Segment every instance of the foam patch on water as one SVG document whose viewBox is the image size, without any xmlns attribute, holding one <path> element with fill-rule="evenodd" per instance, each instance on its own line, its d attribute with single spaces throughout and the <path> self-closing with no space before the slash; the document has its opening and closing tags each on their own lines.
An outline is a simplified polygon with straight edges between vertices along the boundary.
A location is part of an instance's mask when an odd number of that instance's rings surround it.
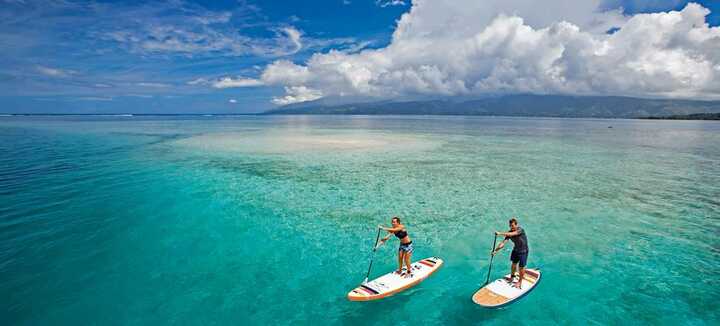
<svg viewBox="0 0 720 326">
<path fill-rule="evenodd" d="M 179 140 L 176 144 L 213 151 L 235 152 L 269 154 L 278 154 L 304 152 L 381 151 L 420 151 L 434 148 L 440 142 L 431 140 L 426 137 L 404 134 L 373 133 L 363 132 L 328 131 L 319 133 L 308 133 L 300 131 L 286 131 L 273 130 L 269 131 L 221 133 L 208 133 Z"/>
</svg>

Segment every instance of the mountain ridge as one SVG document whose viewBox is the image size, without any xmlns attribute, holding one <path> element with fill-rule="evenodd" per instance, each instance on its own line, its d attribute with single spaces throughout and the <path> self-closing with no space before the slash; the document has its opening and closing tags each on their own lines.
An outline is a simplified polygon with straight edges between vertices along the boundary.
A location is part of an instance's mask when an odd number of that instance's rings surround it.
<svg viewBox="0 0 720 326">
<path fill-rule="evenodd" d="M 720 112 L 720 101 L 685 100 L 673 99 L 650 99 L 616 96 L 580 96 L 558 95 L 537 95 L 524 94 L 497 96 L 475 99 L 444 98 L 408 101 L 395 101 L 389 100 L 340 104 L 335 101 L 319 100 L 288 105 L 267 111 L 262 114 L 330 114 L 371 115 L 389 114 L 398 115 L 463 115 L 553 117 L 602 118 L 641 118 L 685 115 Z"/>
</svg>

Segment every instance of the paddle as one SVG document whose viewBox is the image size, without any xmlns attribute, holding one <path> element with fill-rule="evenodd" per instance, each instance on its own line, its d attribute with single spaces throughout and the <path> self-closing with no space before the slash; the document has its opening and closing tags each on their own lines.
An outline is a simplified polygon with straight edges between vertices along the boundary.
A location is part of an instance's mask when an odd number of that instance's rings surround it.
<svg viewBox="0 0 720 326">
<path fill-rule="evenodd" d="M 382 229 L 378 228 L 375 244 L 374 244 L 372 252 L 368 270 L 365 278 L 363 282 L 362 281 L 363 284 L 367 283 L 371 270 L 373 263 L 375 251 L 376 251 L 378 247 L 377 245 L 380 237 L 381 230 Z"/>
<path fill-rule="evenodd" d="M 489 266 L 489 270 L 487 274 L 487 278 L 485 283 L 483 286 L 488 284 L 491 271 L 492 263 L 494 258 L 494 254 L 493 256 L 492 253 L 495 249 L 496 242 L 497 238 L 497 234 L 496 233 L 494 239 L 493 244 L 491 250 L 491 258 Z"/>
</svg>

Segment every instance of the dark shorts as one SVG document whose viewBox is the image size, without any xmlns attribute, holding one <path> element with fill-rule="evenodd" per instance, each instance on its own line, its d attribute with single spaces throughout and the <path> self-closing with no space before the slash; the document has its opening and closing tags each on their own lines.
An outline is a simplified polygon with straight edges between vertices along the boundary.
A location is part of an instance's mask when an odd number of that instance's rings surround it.
<svg viewBox="0 0 720 326">
<path fill-rule="evenodd" d="M 527 262 L 528 252 L 522 253 L 518 253 L 514 251 L 511 254 L 510 259 L 513 264 L 518 263 L 520 267 L 525 267 Z"/>
</svg>

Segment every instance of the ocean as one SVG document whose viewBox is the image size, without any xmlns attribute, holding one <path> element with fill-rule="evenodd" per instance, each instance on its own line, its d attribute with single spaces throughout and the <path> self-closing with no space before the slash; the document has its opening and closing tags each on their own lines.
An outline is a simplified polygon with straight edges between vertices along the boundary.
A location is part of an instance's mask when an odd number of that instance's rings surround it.
<svg viewBox="0 0 720 326">
<path fill-rule="evenodd" d="M 530 118 L 422 116 L 73 116 L 32 117 L 4 116 L 0 118 L 0 319 L 3 325 L 202 325 L 367 324 L 446 325 L 469 324 L 504 325 L 587 324 L 719 325 L 720 279 L 714 275 L 720 264 L 720 122 Z M 365 278 L 378 223 L 388 225 L 393 214 L 401 217 L 415 245 L 413 260 L 438 255 L 446 264 L 420 285 L 391 297 L 373 302 L 349 302 L 345 295 Z M 507 220 L 515 215 L 528 236 L 530 250 L 528 266 L 542 269 L 543 280 L 532 293 L 506 308 L 488 311 L 472 303 L 471 296 L 485 281 L 494 231 L 507 229 Z M 396 238 L 376 254 L 371 279 L 396 268 Z M 509 272 L 509 247 L 495 257 L 491 280 Z"/>
</svg>

